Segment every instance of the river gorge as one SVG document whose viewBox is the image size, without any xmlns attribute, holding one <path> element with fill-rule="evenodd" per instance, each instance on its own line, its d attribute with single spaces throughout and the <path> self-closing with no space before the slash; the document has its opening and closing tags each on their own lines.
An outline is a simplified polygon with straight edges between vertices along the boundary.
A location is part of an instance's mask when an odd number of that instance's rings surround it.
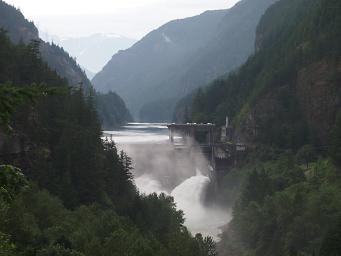
<svg viewBox="0 0 341 256">
<path fill-rule="evenodd" d="M 173 145 L 169 140 L 168 131 L 166 124 L 142 123 L 130 123 L 116 130 L 103 132 L 103 139 L 113 140 L 116 143 L 119 150 L 124 150 L 132 159 L 134 168 L 133 172 L 135 183 L 140 192 L 145 194 L 156 193 L 164 193 L 173 197 L 178 209 L 181 209 L 185 215 L 185 224 L 193 235 L 200 233 L 211 236 L 216 240 L 219 240 L 219 235 L 222 231 L 222 227 L 228 223 L 231 218 L 229 210 L 214 204 L 210 204 L 205 201 L 206 192 L 211 182 L 209 175 L 209 165 L 203 154 L 197 149 L 189 154 L 183 150 L 175 149 Z"/>
</svg>

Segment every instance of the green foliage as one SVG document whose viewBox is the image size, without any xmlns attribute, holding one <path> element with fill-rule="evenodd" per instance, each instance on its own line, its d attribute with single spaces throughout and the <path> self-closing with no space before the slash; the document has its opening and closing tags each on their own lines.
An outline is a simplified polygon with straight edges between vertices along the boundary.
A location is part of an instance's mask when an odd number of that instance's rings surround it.
<svg viewBox="0 0 341 256">
<path fill-rule="evenodd" d="M 0 165 L 0 256 L 12 256 L 16 255 L 16 247 L 14 243 L 10 240 L 10 236 L 4 233 L 3 232 L 3 226 L 7 224 L 8 220 L 7 216 L 10 205 L 15 199 L 16 196 L 27 187 L 28 183 L 26 179 L 19 169 L 9 165 Z"/>
<path fill-rule="evenodd" d="M 8 236 L 0 232 L 0 256 L 14 256 L 16 255 L 15 250 L 15 246 L 14 244 L 10 242 L 10 240 Z"/>
<path fill-rule="evenodd" d="M 215 255 L 215 243 L 209 238 L 203 238 L 200 234 L 193 238 L 183 226 L 178 224 L 183 222 L 182 213 L 175 210 L 172 199 L 164 196 L 157 197 L 156 195 L 144 198 L 138 206 L 142 212 L 143 218 L 149 218 L 145 221 L 141 219 L 137 220 L 119 216 L 114 210 L 95 205 L 83 206 L 73 210 L 66 209 L 58 198 L 45 191 L 32 186 L 32 188 L 18 196 L 6 215 L 7 223 L 3 226 L 3 230 L 10 235 L 19 255 L 80 255 L 95 255 L 108 256 L 115 255 L 168 256 L 172 255 L 195 256 Z M 151 220 L 159 215 L 158 220 Z M 6 240 L 8 245 L 13 244 Z"/>
<path fill-rule="evenodd" d="M 0 83 L 7 81 L 15 81 L 15 87 L 9 84 L 1 85 L 0 89 L 1 105 L 1 116 L 6 123 L 10 122 L 16 134 L 21 134 L 21 141 L 33 145 L 27 153 L 30 159 L 29 166 L 32 171 L 27 173 L 27 176 L 63 199 L 64 203 L 69 207 L 74 207 L 81 203 L 91 203 L 97 201 L 110 205 L 109 201 L 119 197 L 113 194 L 112 187 L 121 193 L 127 192 L 124 179 L 116 180 L 117 173 L 125 172 L 124 168 L 115 157 L 111 157 L 110 154 L 117 154 L 116 149 L 106 152 L 101 140 L 101 129 L 95 106 L 96 100 L 93 94 L 86 95 L 82 88 L 66 89 L 66 82 L 61 79 L 44 64 L 40 58 L 38 51 L 38 44 L 34 42 L 28 46 L 22 45 L 13 46 L 8 40 L 3 31 L 0 35 L 0 51 L 9 56 L 5 63 L 0 61 Z M 2 148 L 3 161 L 13 161 L 10 151 L 6 153 L 6 147 Z M 14 161 L 20 167 L 28 167 L 25 159 L 19 158 Z M 133 191 L 131 181 L 126 184 Z M 9 137 L 9 147 L 12 142 Z M 119 184 L 117 188 L 112 184 Z M 34 106 L 32 100 L 36 101 Z M 33 85 L 37 83 L 42 85 Z"/>
<path fill-rule="evenodd" d="M 87 94 L 82 87 L 64 90 L 66 83 L 47 67 L 41 60 L 37 50 L 37 44 L 33 43 L 29 46 L 10 44 L 4 33 L 0 33 L 0 54 L 8 54 L 8 60 L 0 59 L 0 84 L 12 80 L 15 87 L 9 84 L 0 86 L 1 96 L 6 100 L 1 102 L 6 110 L 6 117 L 13 129 L 13 133 L 8 135 L 7 144 L 14 143 L 14 134 L 19 137 L 23 145 L 24 151 L 14 153 L 1 146 L 0 161 L 20 167 L 30 182 L 30 186 L 25 191 L 26 179 L 16 168 L 6 165 L 0 167 L 0 254 L 6 256 L 18 255 L 33 256 L 94 256 L 119 255 L 162 256 L 179 255 L 183 256 L 214 255 L 214 242 L 207 238 L 200 240 L 194 238 L 183 225 L 183 213 L 176 210 L 173 199 L 164 195 L 140 196 L 133 182 L 131 159 L 124 152 L 118 153 L 115 143 L 101 140 L 102 132 L 96 109 L 96 96 L 92 93 Z M 46 95 L 55 87 L 62 88 L 65 92 L 61 94 Z M 33 84 L 49 84 L 42 87 Z"/>
<path fill-rule="evenodd" d="M 316 118 L 309 122 L 305 119 L 310 116 L 302 110 L 303 94 L 298 94 L 298 78 L 302 71 L 312 63 L 327 62 L 332 74 L 326 74 L 325 80 L 328 81 L 324 87 L 319 90 L 326 92 L 330 91 L 330 97 L 335 97 L 336 104 L 331 105 L 323 117 L 326 129 L 330 129 L 334 123 L 335 109 L 339 106 L 340 98 L 339 77 L 337 69 L 341 54 L 341 39 L 340 32 L 341 22 L 339 13 L 341 7 L 339 1 L 331 0 L 290 0 L 286 1 L 279 1 L 269 8 L 258 25 L 256 42 L 257 52 L 242 66 L 236 72 L 232 73 L 225 79 L 220 79 L 214 82 L 210 86 L 198 91 L 191 107 L 191 118 L 193 122 L 211 122 L 223 125 L 226 115 L 231 118 L 235 127 L 242 132 L 247 132 L 253 127 L 248 127 L 250 118 L 258 129 L 255 138 L 256 142 L 283 148 L 290 148 L 295 150 L 306 144 L 314 143 L 320 139 L 321 133 L 312 127 L 318 126 L 321 121 Z M 321 95 L 314 95 L 308 107 L 317 111 L 330 102 L 315 103 L 314 98 Z M 305 90 L 304 95 L 311 93 Z M 324 144 L 325 140 L 318 143 Z"/>
<path fill-rule="evenodd" d="M 145 122 L 170 122 L 177 101 L 191 91 L 234 69 L 246 61 L 254 49 L 254 40 L 257 23 L 268 6 L 277 0 L 246 0 L 228 10 L 208 11 L 197 16 L 175 21 L 168 23 L 145 36 L 138 44 L 128 50 L 115 55 L 105 68 L 94 77 L 93 82 L 96 88 L 107 92 L 110 88 L 118 88 L 118 92 L 123 95 L 129 103 L 129 107 L 134 115 L 139 115 L 139 119 Z M 164 44 L 163 32 L 168 36 L 175 44 Z M 160 45 L 160 50 L 155 54 L 155 45 Z"/>
<path fill-rule="evenodd" d="M 27 184 L 27 180 L 19 169 L 9 165 L 0 165 L 0 200 L 6 202 L 6 203 L 10 203 L 14 198 Z"/>
<path fill-rule="evenodd" d="M 84 254 L 68 249 L 66 249 L 61 246 L 57 245 L 58 246 L 51 246 L 51 247 L 40 250 L 37 252 L 37 256 L 84 256 Z"/>
<path fill-rule="evenodd" d="M 40 48 L 41 52 L 41 57 L 48 65 L 52 70 L 55 70 L 60 77 L 65 78 L 70 86 L 82 85 L 85 89 L 90 90 L 92 85 L 91 84 L 82 68 L 79 65 L 74 58 L 69 55 L 63 48 L 58 45 L 51 43 L 42 42 L 42 44 Z"/>
<path fill-rule="evenodd" d="M 0 83 L 11 82 L 17 86 L 22 86 L 32 84 L 49 84 L 49 86 L 57 86 L 66 85 L 65 80 L 61 79 L 55 72 L 50 70 L 46 63 L 42 62 L 39 54 L 37 54 L 37 44 L 33 43 L 26 45 L 22 44 L 14 45 L 9 40 L 5 31 L 1 29 L 0 32 L 0 54 L 2 57 L 0 60 Z"/>
<path fill-rule="evenodd" d="M 274 161 L 262 164 L 265 169 L 250 172 L 247 177 L 240 196 L 234 208 L 233 219 L 227 232 L 223 235 L 222 250 L 226 255 L 233 255 L 228 252 L 238 250 L 240 255 L 281 255 L 285 256 L 298 255 L 334 255 L 325 252 L 335 253 L 340 240 L 335 225 L 341 219 L 341 180 L 340 171 L 328 161 L 324 160 L 315 163 L 312 171 L 304 175 L 298 164 L 283 156 Z"/>
<path fill-rule="evenodd" d="M 195 237 L 195 239 L 199 242 L 199 246 L 200 246 L 203 253 L 204 253 L 203 255 L 213 256 L 217 256 L 216 248 L 215 243 L 211 237 L 207 237 L 203 238 L 201 234 L 197 234 Z"/>
<path fill-rule="evenodd" d="M 11 117 L 14 113 L 18 106 L 26 102 L 30 102 L 31 103 L 35 102 L 40 97 L 46 96 L 62 92 L 62 89 L 52 88 L 48 87 L 44 85 L 39 85 L 33 84 L 29 86 L 21 87 L 16 87 L 10 84 L 11 83 L 7 83 L 3 85 L 0 84 L 0 125 L 4 127 L 8 126 Z"/>
<path fill-rule="evenodd" d="M 184 226 L 183 228 L 184 219 L 182 211 L 177 211 L 175 206 L 174 199 L 164 194 L 158 195 L 156 194 L 152 194 L 147 196 L 141 196 L 135 207 L 136 207 L 136 212 L 133 217 L 135 221 L 140 228 L 145 231 L 150 231 L 154 233 L 162 242 L 166 243 L 169 235 L 183 232 Z M 158 215 L 151 214 L 154 212 L 158 212 Z"/>
<path fill-rule="evenodd" d="M 315 150 L 313 146 L 309 145 L 305 145 L 300 149 L 299 150 L 296 155 L 297 160 L 301 163 L 306 164 L 307 169 L 309 164 L 309 163 L 314 161 L 315 159 L 316 161 L 316 155 L 317 155 Z"/>
<path fill-rule="evenodd" d="M 332 255 L 336 256 L 340 254 L 341 248 L 341 225 L 339 224 L 338 224 L 328 232 L 323 240 L 320 251 L 320 256 L 332 256 Z"/>
<path fill-rule="evenodd" d="M 132 121 L 134 121 L 130 113 L 121 97 L 115 93 L 111 91 L 105 94 L 96 93 L 95 97 L 98 114 L 102 124 L 103 129 L 111 129 Z"/>
<path fill-rule="evenodd" d="M 335 125 L 332 131 L 330 141 L 331 146 L 330 147 L 330 154 L 335 163 L 341 166 L 341 110 L 339 110 L 338 115 L 337 113 Z"/>
<path fill-rule="evenodd" d="M 38 57 L 45 61 L 51 69 L 56 71 L 60 77 L 67 79 L 69 85 L 76 85 L 82 82 L 86 88 L 90 88 L 91 84 L 82 69 L 72 57 L 59 46 L 58 46 L 53 43 L 47 43 L 39 38 L 39 31 L 32 21 L 27 20 L 21 12 L 20 10 L 10 5 L 4 1 L 0 1 L 0 27 L 6 30 L 11 41 L 16 44 L 22 44 L 30 45 L 35 49 L 34 53 L 39 53 Z M 31 63 L 23 62 L 23 66 L 29 66 Z M 0 56 L 8 58 L 10 54 Z"/>
<path fill-rule="evenodd" d="M 280 0 L 268 9 L 258 25 L 256 43 L 256 53 L 238 70 L 224 79 L 215 81 L 208 87 L 198 91 L 194 97 L 191 107 L 191 119 L 195 122 L 214 122 L 222 125 L 227 115 L 233 120 L 233 125 L 238 135 L 256 147 L 244 166 L 236 177 L 231 172 L 225 179 L 244 180 L 240 193 L 234 207 L 233 218 L 219 245 L 222 255 L 237 255 L 260 256 L 275 255 L 282 256 L 305 255 L 340 255 L 340 242 L 341 195 L 340 154 L 340 88 L 341 26 L 341 2 L 337 0 Z M 326 158 L 318 159 L 326 156 L 326 147 L 332 161 Z M 321 73 L 323 65 L 327 71 Z M 312 77 L 311 81 L 300 81 Z M 229 185 L 228 180 L 223 180 L 224 184 Z M 315 87 L 308 87 L 316 82 Z M 325 140 L 330 136 L 330 141 Z"/>
<path fill-rule="evenodd" d="M 50 70 L 45 63 L 41 61 L 37 48 L 39 47 L 39 43 L 33 42 L 27 46 L 22 44 L 14 45 L 10 42 L 4 30 L 0 29 L 0 56 L 3 56 L 0 60 L 0 125 L 5 129 L 9 128 L 10 118 L 19 107 L 25 108 L 25 103 L 29 104 L 36 103 L 38 99 L 46 97 L 52 94 L 61 94 L 66 92 L 66 85 L 65 81 L 59 78 L 56 73 Z M 49 86 L 46 85 L 48 81 Z"/>
</svg>

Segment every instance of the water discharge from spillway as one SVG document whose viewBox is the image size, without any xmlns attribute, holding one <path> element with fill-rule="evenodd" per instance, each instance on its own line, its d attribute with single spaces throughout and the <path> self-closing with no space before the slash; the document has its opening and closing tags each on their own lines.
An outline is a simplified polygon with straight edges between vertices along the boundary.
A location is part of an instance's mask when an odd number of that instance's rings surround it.
<svg viewBox="0 0 341 256">
<path fill-rule="evenodd" d="M 178 208 L 184 211 L 186 220 L 185 223 L 186 225 L 193 234 L 197 233 L 201 233 L 205 235 L 209 235 L 218 240 L 218 236 L 221 232 L 220 228 L 227 223 L 230 217 L 228 213 L 216 207 L 209 207 L 205 206 L 203 200 L 205 196 L 205 193 L 210 182 L 210 179 L 198 172 L 196 176 L 189 178 L 175 188 L 171 193 L 174 199 L 177 204 Z"/>
<path fill-rule="evenodd" d="M 165 190 L 164 190 L 159 182 L 151 177 L 146 175 L 136 178 L 136 184 L 140 191 L 145 194 L 156 193 L 162 193 L 169 194 L 173 197 L 178 209 L 181 209 L 185 215 L 185 225 L 193 234 L 200 233 L 211 236 L 217 240 L 218 236 L 221 232 L 220 228 L 226 224 L 231 218 L 229 213 L 225 210 L 215 207 L 207 207 L 204 202 L 205 193 L 210 182 L 209 178 L 198 172 L 196 175 L 189 178 L 184 181 L 176 187 L 169 193 Z"/>
<path fill-rule="evenodd" d="M 183 210 L 185 217 L 185 224 L 192 234 L 200 233 L 211 236 L 217 240 L 218 236 L 221 232 L 221 227 L 228 223 L 231 217 L 229 212 L 216 206 L 206 206 L 204 200 L 210 181 L 207 174 L 208 164 L 206 160 L 200 152 L 192 153 L 190 157 L 185 153 L 177 153 L 168 142 L 167 129 L 163 126 L 152 124 L 137 124 L 129 126 L 127 130 L 113 131 L 114 138 L 117 142 L 119 148 L 124 150 L 133 158 L 134 168 L 135 184 L 141 193 L 149 194 L 154 193 L 164 193 L 173 197 L 178 209 Z"/>
</svg>

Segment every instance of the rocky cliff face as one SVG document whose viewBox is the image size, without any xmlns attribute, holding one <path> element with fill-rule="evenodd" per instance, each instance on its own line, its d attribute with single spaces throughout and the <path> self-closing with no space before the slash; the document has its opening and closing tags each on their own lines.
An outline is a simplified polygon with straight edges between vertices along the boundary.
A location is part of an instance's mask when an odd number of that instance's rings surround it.
<svg viewBox="0 0 341 256">
<path fill-rule="evenodd" d="M 330 132 L 334 125 L 337 112 L 341 105 L 340 97 L 341 59 L 339 62 L 321 61 L 312 63 L 300 70 L 297 74 L 297 78 L 292 85 L 284 84 L 280 86 L 276 86 L 259 98 L 252 108 L 249 115 L 242 123 L 237 133 L 237 139 L 250 143 L 255 142 L 259 140 L 267 142 L 278 139 L 277 143 L 284 145 L 286 144 L 285 140 L 291 140 L 289 144 L 295 144 L 295 140 L 299 141 L 303 139 L 312 140 L 314 144 L 321 145 L 325 145 L 329 143 Z M 288 137 L 281 138 L 275 134 L 287 133 Z M 296 133 L 296 136 L 291 137 L 289 133 Z"/>
<path fill-rule="evenodd" d="M 43 60 L 48 64 L 51 69 L 56 71 L 60 77 L 67 79 L 69 85 L 74 86 L 79 86 L 81 83 L 85 88 L 89 88 L 91 86 L 91 82 L 88 79 L 84 71 L 80 67 L 76 61 L 76 60 L 71 57 L 64 49 L 56 45 L 48 43 L 41 41 L 40 49 Z"/>
<path fill-rule="evenodd" d="M 306 144 L 312 144 L 324 149 L 328 147 L 332 129 L 335 125 L 337 113 L 341 110 L 341 74 L 340 70 L 341 54 L 341 30 L 335 29 L 341 25 L 339 12 L 340 2 L 336 0 L 281 0 L 270 7 L 262 18 L 257 29 L 256 43 L 257 51 L 239 70 L 227 78 L 213 84 L 195 97 L 194 102 L 191 106 L 191 116 L 194 122 L 210 122 L 223 123 L 227 114 L 231 117 L 236 130 L 236 140 L 241 140 L 248 143 L 265 144 L 281 148 L 288 148 L 295 150 Z"/>
<path fill-rule="evenodd" d="M 323 60 L 323 61 L 312 63 L 298 72 L 296 87 L 296 93 L 301 111 L 302 111 L 304 119 L 307 121 L 308 126 L 312 128 L 312 133 L 316 135 L 320 142 L 325 142 L 329 140 L 328 135 L 335 121 L 335 117 L 338 109 L 341 106 L 340 97 L 341 59 L 339 62 L 334 62 Z"/>
<path fill-rule="evenodd" d="M 335 32 L 331 32 L 335 38 L 328 40 L 327 35 L 332 29 L 329 25 L 315 32 L 316 38 L 305 37 L 303 32 L 297 33 L 296 29 L 303 28 L 309 32 L 311 24 L 304 22 L 297 24 L 297 20 L 303 18 L 305 11 L 304 4 L 305 0 L 297 0 L 290 3 L 281 1 L 269 8 L 258 26 L 255 43 L 258 51 L 278 45 L 277 54 L 283 57 L 272 56 L 278 58 L 282 65 L 287 65 L 288 58 L 293 65 L 286 67 L 286 72 L 278 71 L 280 79 L 274 79 L 267 89 L 255 102 L 250 111 L 249 117 L 244 120 L 240 133 L 245 140 L 252 141 L 260 137 L 264 142 L 272 125 L 276 129 L 282 125 L 283 131 L 289 133 L 296 131 L 297 140 L 304 138 L 308 141 L 320 145 L 328 145 L 330 138 L 330 132 L 333 127 L 337 113 L 341 105 L 341 62 L 338 47 L 333 45 L 338 38 Z M 298 34 L 283 44 L 279 40 L 287 33 Z M 311 3 L 309 12 L 314 14 L 319 5 L 316 1 Z M 333 21 L 333 14 L 329 14 L 330 24 L 338 24 L 336 20 Z M 329 54 L 322 51 L 324 47 L 331 49 L 335 47 Z M 279 15 L 285 10 L 289 15 Z M 320 45 L 314 43 L 317 37 Z M 264 133 L 256 133 L 255 129 Z M 286 52 L 289 57 L 284 56 Z M 293 48 L 296 43 L 296 49 Z"/>
</svg>

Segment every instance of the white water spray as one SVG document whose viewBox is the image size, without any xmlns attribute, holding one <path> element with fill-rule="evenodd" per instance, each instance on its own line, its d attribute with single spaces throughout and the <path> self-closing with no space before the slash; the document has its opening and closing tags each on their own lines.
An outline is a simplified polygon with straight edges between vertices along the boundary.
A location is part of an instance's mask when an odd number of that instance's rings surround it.
<svg viewBox="0 0 341 256">
<path fill-rule="evenodd" d="M 108 134 L 113 134 L 114 139 L 118 144 L 119 148 L 124 150 L 132 157 L 134 164 L 135 183 L 140 192 L 146 194 L 156 193 L 158 194 L 163 193 L 173 196 L 178 209 L 183 211 L 185 215 L 185 225 L 194 236 L 197 233 L 201 233 L 205 236 L 210 235 L 217 241 L 221 232 L 220 228 L 230 221 L 231 217 L 230 213 L 217 207 L 212 206 L 210 207 L 206 206 L 203 201 L 210 182 L 210 179 L 199 171 L 198 169 L 206 170 L 208 162 L 200 152 L 183 153 L 175 151 L 173 146 L 168 143 L 167 128 L 163 129 L 158 126 L 147 124 L 133 124 L 131 128 L 123 131 L 114 131 Z M 159 132 L 154 130 L 160 128 Z M 195 175 L 195 168 L 197 168 Z"/>
<path fill-rule="evenodd" d="M 159 194 L 163 193 L 168 194 L 168 192 L 163 189 L 161 184 L 156 180 L 147 175 L 142 175 L 142 176 L 135 178 L 135 183 L 141 194 L 150 194 L 155 193 Z"/>
<path fill-rule="evenodd" d="M 185 224 L 192 233 L 192 234 L 201 233 L 206 236 L 208 235 L 213 237 L 216 241 L 220 238 L 218 236 L 221 232 L 220 228 L 228 222 L 230 218 L 230 216 L 227 212 L 220 209 L 214 208 L 210 208 L 205 206 L 203 201 L 208 186 L 210 182 L 209 178 L 203 175 L 197 170 L 197 175 L 190 178 L 186 180 L 178 186 L 171 192 L 171 196 L 173 196 L 178 208 L 184 211 L 185 217 Z"/>
</svg>

